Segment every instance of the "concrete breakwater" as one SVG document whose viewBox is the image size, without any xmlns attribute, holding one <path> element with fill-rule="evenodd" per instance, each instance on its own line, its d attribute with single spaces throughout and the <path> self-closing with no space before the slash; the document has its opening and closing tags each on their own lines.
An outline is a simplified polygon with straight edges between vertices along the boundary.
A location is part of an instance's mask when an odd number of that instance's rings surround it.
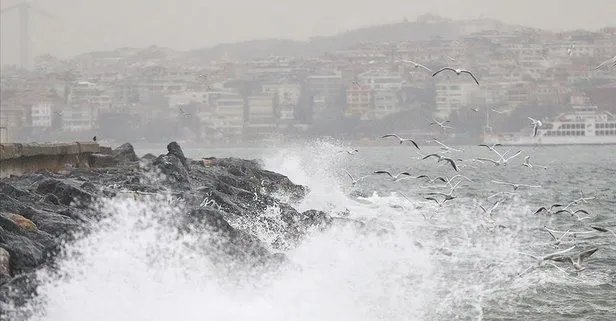
<svg viewBox="0 0 616 321">
<path fill-rule="evenodd" d="M 75 142 L 71 143 L 31 143 L 27 144 L 13 143 L 6 143 L 0 144 L 0 179 L 14 175 L 18 176 L 28 172 L 33 172 L 39 170 L 59 171 L 67 167 L 90 167 L 92 160 L 92 155 L 101 153 L 105 148 L 94 142 Z"/>
</svg>

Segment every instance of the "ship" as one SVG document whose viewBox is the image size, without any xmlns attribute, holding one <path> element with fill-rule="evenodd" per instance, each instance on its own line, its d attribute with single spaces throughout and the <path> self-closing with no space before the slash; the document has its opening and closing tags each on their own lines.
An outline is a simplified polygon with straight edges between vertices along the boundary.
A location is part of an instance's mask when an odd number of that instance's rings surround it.
<svg viewBox="0 0 616 321">
<path fill-rule="evenodd" d="M 528 128 L 518 133 L 494 133 L 488 130 L 483 134 L 483 143 L 490 145 L 494 144 L 509 145 L 605 145 L 616 144 L 616 116 L 606 111 L 599 111 L 597 106 L 574 106 L 572 112 L 563 113 L 550 120 L 541 120 L 541 125 L 538 129 L 536 135 L 534 135 L 532 124 Z M 488 124 L 487 129 L 490 129 Z"/>
</svg>

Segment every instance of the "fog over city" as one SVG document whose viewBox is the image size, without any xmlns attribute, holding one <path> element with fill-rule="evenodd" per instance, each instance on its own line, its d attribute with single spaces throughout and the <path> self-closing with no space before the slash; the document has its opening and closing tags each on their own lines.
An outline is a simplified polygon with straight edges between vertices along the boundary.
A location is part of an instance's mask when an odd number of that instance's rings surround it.
<svg viewBox="0 0 616 321">
<path fill-rule="evenodd" d="M 164 46 L 179 50 L 195 49 L 220 43 L 266 38 L 278 38 L 307 39 L 313 36 L 330 35 L 354 28 L 375 24 L 392 23 L 406 18 L 412 20 L 425 13 L 432 13 L 447 18 L 456 19 L 493 18 L 508 23 L 559 31 L 571 29 L 598 29 L 615 23 L 616 6 L 612 0 L 544 0 L 540 1 L 526 0 L 511 1 L 507 0 L 439 0 L 427 1 L 405 0 L 360 1 L 342 0 L 314 0 L 310 1 L 290 0 L 229 0 L 223 1 L 207 0 L 34 0 L 28 2 L 36 9 L 44 10 L 47 16 L 33 10 L 30 14 L 31 57 L 47 53 L 64 58 L 85 52 L 126 47 Z M 16 10 L 2 14 L 1 21 L 2 64 L 17 64 L 19 60 L 19 16 Z M 17 0 L 5 0 L 1 3 L 3 8 L 22 2 Z"/>
</svg>

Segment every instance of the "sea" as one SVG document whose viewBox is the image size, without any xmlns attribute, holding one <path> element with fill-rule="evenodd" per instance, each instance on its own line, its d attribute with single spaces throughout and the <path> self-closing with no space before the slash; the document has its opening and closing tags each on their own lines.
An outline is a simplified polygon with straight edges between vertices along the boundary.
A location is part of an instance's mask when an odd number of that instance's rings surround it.
<svg viewBox="0 0 616 321">
<path fill-rule="evenodd" d="M 389 232 L 369 233 L 351 228 L 336 227 L 326 231 L 313 231 L 298 245 L 285 251 L 292 264 L 269 275 L 234 278 L 211 263 L 214 258 L 190 245 L 191 240 L 179 237 L 157 218 L 172 215 L 177 209 L 162 200 L 107 199 L 100 210 L 111 216 L 95 232 L 67 246 L 64 257 L 58 264 L 59 273 L 42 271 L 39 297 L 29 306 L 38 321 L 224 321 L 265 321 L 540 320 L 616 320 L 616 234 L 592 230 L 591 225 L 616 231 L 616 146 L 566 146 L 496 147 L 500 153 L 519 154 L 504 167 L 471 159 L 497 157 L 496 153 L 479 146 L 452 146 L 458 150 L 442 154 L 455 160 L 460 172 L 434 158 L 422 159 L 422 155 L 445 152 L 435 145 L 417 148 L 393 140 L 390 147 L 358 147 L 358 153 L 347 153 L 356 147 L 334 140 L 315 140 L 289 146 L 244 148 L 184 149 L 186 156 L 195 159 L 210 157 L 236 157 L 259 160 L 265 169 L 285 174 L 294 182 L 311 188 L 305 200 L 292 206 L 299 210 L 319 209 L 358 219 Z M 599 249 L 582 263 L 584 270 L 577 273 L 569 262 L 537 261 L 539 257 L 574 246 L 568 255 L 595 248 Z M 461 174 L 454 182 L 460 181 L 451 195 L 457 197 L 441 205 L 425 198 L 431 192 L 450 193 L 451 188 L 442 182 L 416 178 L 420 175 L 449 178 Z M 577 217 L 568 213 L 534 213 L 538 208 L 558 203 L 565 205 L 578 200 L 568 208 L 587 210 L 589 218 Z M 272 242 L 277 235 L 256 225 L 244 224 L 236 227 L 250 231 L 266 242 Z M 376 170 L 407 171 L 413 176 L 395 182 L 385 174 L 373 175 Z M 166 150 L 138 149 L 137 154 L 164 154 Z M 499 181 L 538 186 L 514 188 Z M 499 205 L 487 215 L 481 208 L 488 210 L 499 200 Z M 533 167 L 521 166 L 527 155 Z M 553 230 L 560 242 L 555 241 L 546 228 Z M 354 184 L 348 174 L 356 178 L 367 176 Z"/>
</svg>

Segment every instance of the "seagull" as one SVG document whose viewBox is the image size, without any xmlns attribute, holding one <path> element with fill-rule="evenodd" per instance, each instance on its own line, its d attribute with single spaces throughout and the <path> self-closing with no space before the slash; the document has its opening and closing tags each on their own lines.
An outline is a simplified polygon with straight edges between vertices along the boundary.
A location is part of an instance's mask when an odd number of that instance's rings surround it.
<svg viewBox="0 0 616 321">
<path fill-rule="evenodd" d="M 477 112 L 478 112 L 479 109 L 477 108 L 471 108 L 472 111 Z"/>
<path fill-rule="evenodd" d="M 350 177 L 351 181 L 351 184 L 354 185 L 358 183 L 360 181 L 364 179 L 370 175 L 368 175 L 364 176 L 357 179 L 354 178 L 349 172 L 345 170 L 346 174 Z"/>
<path fill-rule="evenodd" d="M 423 178 L 427 178 L 429 180 L 426 182 L 431 183 L 432 183 L 438 180 L 443 181 L 441 182 L 445 183 L 449 182 L 444 178 L 439 176 L 440 177 L 430 178 L 429 176 L 425 175 L 422 175 L 415 177 L 419 179 Z"/>
<path fill-rule="evenodd" d="M 575 245 L 571 247 L 564 250 L 559 251 L 552 253 L 549 254 L 542 257 L 538 257 L 530 254 L 522 253 L 520 254 L 524 254 L 527 255 L 536 260 L 539 264 L 545 261 L 553 259 L 573 250 L 576 246 Z M 517 274 L 521 277 L 525 272 L 526 272 L 536 267 L 537 266 L 532 266 L 528 268 Z"/>
<path fill-rule="evenodd" d="M 503 200 L 502 199 L 497 201 L 488 209 L 487 209 L 479 203 L 477 201 L 476 203 L 483 211 L 483 212 L 489 216 L 492 216 L 492 213 L 498 206 Z"/>
<path fill-rule="evenodd" d="M 452 71 L 456 73 L 458 76 L 463 73 L 466 73 L 470 75 L 479 86 L 479 83 L 475 76 L 469 71 L 464 69 L 456 69 L 449 67 L 445 67 L 437 71 L 432 75 L 433 77 L 442 72 L 446 70 Z"/>
<path fill-rule="evenodd" d="M 571 56 L 573 55 L 573 49 L 575 48 L 574 44 L 571 44 L 569 48 L 567 50 L 568 55 Z"/>
<path fill-rule="evenodd" d="M 400 61 L 411 64 L 415 67 L 413 68 L 422 68 L 427 71 L 431 73 L 434 72 L 431 69 L 421 64 L 414 62 L 410 60 L 407 60 L 403 59 Z"/>
<path fill-rule="evenodd" d="M 590 226 L 595 230 L 601 232 L 606 233 L 608 232 L 612 234 L 616 237 L 616 232 L 612 231 L 614 230 L 609 230 L 605 228 L 596 226 Z"/>
<path fill-rule="evenodd" d="M 549 259 L 557 262 L 570 262 L 573 266 L 577 273 L 586 269 L 580 265 L 584 262 L 583 261 L 595 253 L 598 249 L 597 247 L 581 252 L 576 255 L 568 256 L 556 256 Z"/>
<path fill-rule="evenodd" d="M 496 143 L 496 144 L 489 145 L 485 144 L 481 144 L 477 146 L 482 146 L 486 147 L 491 151 L 495 151 L 494 147 L 498 146 L 502 146 L 502 144 L 500 144 Z"/>
<path fill-rule="evenodd" d="M 443 203 L 447 201 L 454 199 L 458 197 L 452 195 L 458 186 L 460 182 L 459 180 L 455 185 L 451 187 L 450 192 L 446 194 L 447 193 L 437 192 L 430 192 L 425 194 L 430 195 L 440 195 L 445 197 L 445 199 L 443 201 Z"/>
<path fill-rule="evenodd" d="M 541 188 L 541 186 L 530 185 L 513 183 L 507 182 L 505 182 L 493 180 L 491 181 L 498 184 L 508 185 L 512 186 L 514 191 L 519 189 L 520 187 L 537 188 Z"/>
<path fill-rule="evenodd" d="M 430 154 L 426 156 L 422 159 L 426 159 L 433 156 L 438 158 L 437 164 L 438 163 L 440 163 L 442 161 L 446 161 L 450 163 L 456 172 L 459 171 L 458 168 L 455 163 L 451 158 L 444 157 L 438 154 Z"/>
<path fill-rule="evenodd" d="M 545 207 L 541 207 L 533 213 L 536 214 L 537 214 L 543 211 L 548 212 L 546 213 L 552 214 L 552 210 L 556 207 L 561 207 L 564 205 L 558 204 L 554 204 L 548 209 Z"/>
<path fill-rule="evenodd" d="M 437 125 L 443 129 L 449 128 L 451 129 L 454 127 L 443 125 L 446 123 L 450 123 L 450 121 L 449 120 L 445 120 L 441 122 L 437 121 L 438 120 L 433 119 L 433 122 L 430 123 L 430 126 L 435 125 Z"/>
<path fill-rule="evenodd" d="M 563 234 L 560 238 L 558 238 L 548 229 L 544 225 L 544 227 L 546 230 L 550 235 L 553 239 L 554 241 L 554 245 L 559 245 L 565 237 L 569 234 L 570 230 L 568 230 L 564 233 Z"/>
<path fill-rule="evenodd" d="M 531 120 L 533 127 L 533 137 L 536 137 L 538 129 L 538 128 L 542 126 L 542 122 L 539 120 L 534 119 L 530 117 L 526 117 L 530 120 Z"/>
<path fill-rule="evenodd" d="M 439 141 L 435 138 L 433 136 L 432 141 L 442 146 L 442 148 L 448 151 L 452 151 L 463 152 L 463 150 L 453 148 L 446 145 Z"/>
<path fill-rule="evenodd" d="M 520 151 L 519 151 L 513 155 L 507 158 L 506 158 L 497 151 L 494 149 L 491 150 L 496 153 L 500 158 L 498 161 L 486 158 L 478 158 L 475 160 L 484 161 L 488 161 L 493 163 L 497 166 L 502 165 L 507 165 L 509 160 L 510 160 L 517 156 L 522 152 Z"/>
<path fill-rule="evenodd" d="M 524 159 L 524 161 L 522 165 L 526 167 L 532 168 L 533 167 L 531 163 L 530 165 L 529 158 L 530 160 L 530 156 L 526 156 Z"/>
<path fill-rule="evenodd" d="M 420 149 L 416 142 L 414 140 L 407 138 L 401 138 L 399 135 L 395 134 L 387 134 L 381 137 L 383 138 L 394 137 L 398 139 L 400 144 L 405 143 L 403 142 L 409 141 L 418 149 Z"/>
<path fill-rule="evenodd" d="M 389 175 L 392 179 L 392 181 L 397 181 L 397 180 L 405 178 L 406 177 L 399 177 L 402 175 L 407 176 L 411 176 L 411 174 L 405 171 L 403 172 L 401 172 L 396 175 L 392 175 L 389 171 L 382 170 L 378 170 L 373 173 L 375 174 L 385 174 Z"/>
<path fill-rule="evenodd" d="M 573 212 L 570 211 L 566 209 L 561 209 L 554 213 L 554 214 L 565 213 L 569 213 L 573 216 L 577 216 L 575 217 L 580 221 L 584 220 L 585 219 L 592 218 L 589 216 L 581 217 L 576 213 L 583 213 L 587 215 L 590 215 L 586 210 L 580 209 Z"/>
</svg>

